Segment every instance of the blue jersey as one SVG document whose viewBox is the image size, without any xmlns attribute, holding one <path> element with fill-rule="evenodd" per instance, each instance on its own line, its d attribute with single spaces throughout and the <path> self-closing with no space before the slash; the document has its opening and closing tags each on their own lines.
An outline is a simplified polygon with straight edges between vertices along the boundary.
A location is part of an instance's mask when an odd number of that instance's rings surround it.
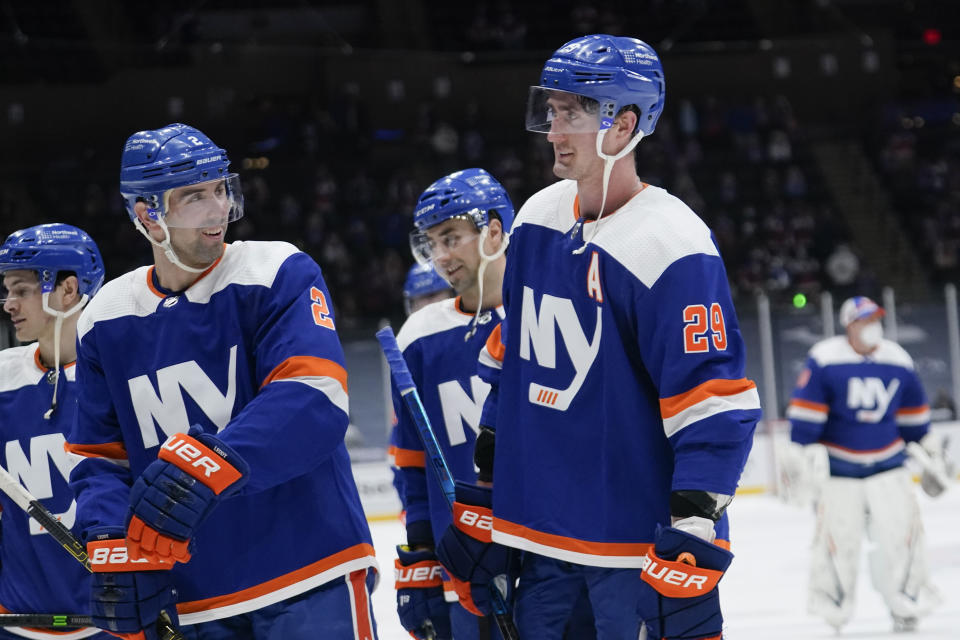
<svg viewBox="0 0 960 640">
<path fill-rule="evenodd" d="M 236 615 L 283 600 L 375 563 L 374 552 L 343 440 L 348 422 L 347 378 L 330 300 L 318 265 L 287 243 L 237 242 L 226 246 L 223 257 L 182 294 L 159 290 L 151 267 L 140 268 L 108 283 L 86 308 L 78 324 L 78 419 L 68 439 L 70 450 L 82 457 L 70 477 L 78 500 L 78 526 L 85 532 L 97 525 L 123 526 L 127 515 L 131 482 L 156 458 L 159 446 L 168 436 L 196 425 L 222 439 L 250 465 L 249 479 L 238 495 L 222 500 L 195 533 L 193 559 L 174 568 L 181 622 L 188 624 Z"/>
<path fill-rule="evenodd" d="M 929 430 L 930 411 L 925 394 L 909 354 L 896 343 L 885 339 L 870 355 L 863 356 L 854 350 L 844 334 L 821 341 L 812 348 L 786 413 L 791 422 L 791 439 L 799 444 L 822 443 L 828 451 L 832 476 L 860 478 L 901 466 L 906 458 L 905 442 L 920 440 Z"/>
<path fill-rule="evenodd" d="M 498 387 L 483 418 L 496 428 L 492 538 L 501 543 L 570 562 L 604 567 L 639 567 L 659 525 L 670 524 L 669 496 L 672 490 L 698 490 L 733 495 L 745 463 L 760 410 L 756 386 L 744 376 L 744 346 L 729 292 L 725 269 L 709 229 L 686 205 L 660 188 L 645 185 L 621 208 L 604 216 L 599 223 L 580 221 L 576 182 L 560 181 L 535 194 L 521 209 L 512 232 L 503 289 L 506 320 L 481 353 L 481 372 Z M 725 518 L 717 526 L 718 539 L 728 536 Z"/>
<path fill-rule="evenodd" d="M 475 333 L 465 341 L 474 314 L 461 311 L 459 297 L 433 303 L 417 311 L 408 318 L 397 336 L 398 344 L 413 378 L 441 449 L 454 479 L 472 483 L 476 481 L 473 453 L 483 405 L 490 386 L 477 375 L 477 358 L 491 331 L 502 319 L 503 308 L 481 312 Z M 426 470 L 424 449 L 417 428 L 394 389 L 394 405 L 397 418 L 395 460 L 403 475 L 404 501 L 409 543 L 429 543 L 429 535 L 435 541 L 452 521 L 449 507 L 433 470 Z"/>
<path fill-rule="evenodd" d="M 6 470 L 66 526 L 75 528 L 76 503 L 67 481 L 75 460 L 64 450 L 65 435 L 76 416 L 75 366 L 71 363 L 62 368 L 58 388 L 58 407 L 48 420 L 43 415 L 51 406 L 54 388 L 51 373 L 40 363 L 38 344 L 0 350 L 0 434 L 3 446 L 0 450 L 0 461 Z M 73 558 L 44 530 L 5 494 L 0 493 L 0 611 L 23 613 L 84 613 L 89 611 L 89 572 Z M 38 638 L 85 638 L 99 633 L 99 629 L 89 628 L 64 635 L 31 630 L 16 630 L 17 635 Z"/>
</svg>

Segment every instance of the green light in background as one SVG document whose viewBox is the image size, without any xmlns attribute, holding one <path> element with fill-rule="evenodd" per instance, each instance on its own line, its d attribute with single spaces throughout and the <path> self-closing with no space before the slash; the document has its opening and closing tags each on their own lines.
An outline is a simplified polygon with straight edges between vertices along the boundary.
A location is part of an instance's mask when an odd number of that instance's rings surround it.
<svg viewBox="0 0 960 640">
<path fill-rule="evenodd" d="M 802 293 L 796 293 L 793 297 L 793 304 L 795 308 L 800 309 L 804 308 L 807 304 L 807 300 L 806 296 Z"/>
</svg>

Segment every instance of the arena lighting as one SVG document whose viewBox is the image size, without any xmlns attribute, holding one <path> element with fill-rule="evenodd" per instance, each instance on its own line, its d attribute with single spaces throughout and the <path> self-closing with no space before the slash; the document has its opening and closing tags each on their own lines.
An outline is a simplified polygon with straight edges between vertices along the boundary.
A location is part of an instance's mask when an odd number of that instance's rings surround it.
<svg viewBox="0 0 960 640">
<path fill-rule="evenodd" d="M 942 34 L 940 30 L 936 28 L 928 28 L 923 30 L 922 35 L 923 42 L 929 46 L 936 46 L 942 41 Z"/>
</svg>

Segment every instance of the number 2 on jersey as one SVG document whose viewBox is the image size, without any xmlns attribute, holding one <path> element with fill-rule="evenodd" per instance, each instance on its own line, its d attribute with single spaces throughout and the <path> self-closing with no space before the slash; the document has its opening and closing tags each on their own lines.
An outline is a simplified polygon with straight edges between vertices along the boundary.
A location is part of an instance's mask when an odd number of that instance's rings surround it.
<svg viewBox="0 0 960 640">
<path fill-rule="evenodd" d="M 689 305 L 683 310 L 684 332 L 684 353 L 704 353 L 709 351 L 711 340 L 714 347 L 719 351 L 726 350 L 727 344 L 725 326 L 722 309 L 718 302 L 713 302 L 708 311 L 705 305 Z"/>
<path fill-rule="evenodd" d="M 335 329 L 334 322 L 330 315 L 330 311 L 324 293 L 316 287 L 311 287 L 310 296 L 313 303 L 311 306 L 314 322 L 319 326 L 333 330 Z"/>
</svg>

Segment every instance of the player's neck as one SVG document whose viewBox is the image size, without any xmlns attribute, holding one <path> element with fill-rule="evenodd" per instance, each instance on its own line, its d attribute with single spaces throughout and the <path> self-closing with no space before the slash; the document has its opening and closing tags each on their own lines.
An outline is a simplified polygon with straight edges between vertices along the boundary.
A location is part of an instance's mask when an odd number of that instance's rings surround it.
<svg viewBox="0 0 960 640">
<path fill-rule="evenodd" d="M 616 162 L 610 176 L 604 208 L 604 216 L 622 207 L 642 187 L 642 183 L 636 173 L 633 155 L 628 155 Z M 602 169 L 595 174 L 582 180 L 578 180 L 579 209 L 580 216 L 592 220 L 598 217 L 603 197 L 603 182 Z"/>
<path fill-rule="evenodd" d="M 154 246 L 153 249 L 155 270 L 155 274 L 160 287 L 171 292 L 181 292 L 187 289 L 198 280 L 201 274 L 186 271 L 173 264 L 159 247 Z"/>
<path fill-rule="evenodd" d="M 61 327 L 59 363 L 55 363 L 54 333 L 53 322 L 51 322 L 45 334 L 38 339 L 39 358 L 42 365 L 49 369 L 54 369 L 56 364 L 60 366 L 76 361 L 76 325 L 79 312 L 64 319 Z"/>
<path fill-rule="evenodd" d="M 484 310 L 496 308 L 502 303 L 502 284 L 506 258 L 502 256 L 487 264 L 484 273 L 483 299 L 479 307 Z M 459 294 L 461 311 L 472 313 L 476 312 L 478 305 L 479 287 L 475 285 L 468 290 Z"/>
</svg>

